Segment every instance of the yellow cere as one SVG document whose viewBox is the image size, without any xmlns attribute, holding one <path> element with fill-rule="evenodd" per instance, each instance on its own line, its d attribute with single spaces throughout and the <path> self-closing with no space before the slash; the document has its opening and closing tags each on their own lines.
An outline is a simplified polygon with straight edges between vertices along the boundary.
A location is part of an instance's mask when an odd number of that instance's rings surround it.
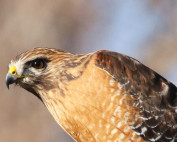
<svg viewBox="0 0 177 142">
<path fill-rule="evenodd" d="M 17 75 L 16 71 L 16 67 L 14 66 L 13 66 L 9 69 L 9 73 L 11 73 L 13 75 Z"/>
<path fill-rule="evenodd" d="M 17 73 L 16 67 L 14 66 L 13 66 L 9 69 L 9 73 L 13 75 L 19 77 L 17 78 L 22 78 L 26 76 L 19 76 Z"/>
</svg>

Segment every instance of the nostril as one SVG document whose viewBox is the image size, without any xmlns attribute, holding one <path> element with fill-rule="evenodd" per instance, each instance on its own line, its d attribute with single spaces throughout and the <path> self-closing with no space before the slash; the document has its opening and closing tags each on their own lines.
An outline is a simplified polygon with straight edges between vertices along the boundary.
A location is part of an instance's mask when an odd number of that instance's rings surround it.
<svg viewBox="0 0 177 142">
<path fill-rule="evenodd" d="M 17 73 L 15 72 L 14 70 L 12 73 L 13 75 Z"/>
</svg>

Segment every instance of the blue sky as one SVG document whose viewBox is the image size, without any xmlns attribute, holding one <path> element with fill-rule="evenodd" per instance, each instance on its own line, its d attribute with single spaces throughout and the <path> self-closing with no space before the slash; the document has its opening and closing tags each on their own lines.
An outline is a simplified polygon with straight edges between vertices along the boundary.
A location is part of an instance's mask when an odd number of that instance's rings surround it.
<svg viewBox="0 0 177 142">
<path fill-rule="evenodd" d="M 147 1 L 137 0 L 118 0 L 116 1 L 112 1 L 111 3 L 105 2 L 109 8 L 102 7 L 98 7 L 102 12 L 103 18 L 101 17 L 99 21 L 95 27 L 86 34 L 86 41 L 87 45 L 84 49 L 84 52 L 93 52 L 97 50 L 103 49 L 116 51 L 133 57 L 143 61 L 142 55 L 147 51 L 142 47 L 148 42 L 149 38 L 153 38 L 154 34 L 164 28 L 162 23 L 158 23 L 163 20 L 161 16 L 158 12 L 153 9 L 148 9 Z M 166 77 L 171 81 L 177 84 L 177 77 L 175 77 L 177 68 L 175 68 L 168 72 Z"/>
</svg>

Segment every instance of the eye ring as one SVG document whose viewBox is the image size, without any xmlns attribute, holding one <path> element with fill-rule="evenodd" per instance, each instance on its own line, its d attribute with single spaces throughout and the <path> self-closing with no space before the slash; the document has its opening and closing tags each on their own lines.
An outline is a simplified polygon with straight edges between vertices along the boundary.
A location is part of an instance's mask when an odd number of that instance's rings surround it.
<svg viewBox="0 0 177 142">
<path fill-rule="evenodd" d="M 45 67 L 45 62 L 41 59 L 34 59 L 36 60 L 32 61 L 31 66 L 36 69 L 41 69 Z"/>
</svg>

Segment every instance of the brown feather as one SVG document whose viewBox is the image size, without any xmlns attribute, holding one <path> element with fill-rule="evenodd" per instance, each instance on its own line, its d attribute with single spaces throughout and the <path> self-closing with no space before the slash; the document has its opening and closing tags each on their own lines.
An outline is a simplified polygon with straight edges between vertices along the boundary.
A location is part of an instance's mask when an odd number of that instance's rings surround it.
<svg viewBox="0 0 177 142">
<path fill-rule="evenodd" d="M 13 62 L 15 63 L 20 59 L 23 65 L 28 61 L 40 57 L 46 57 L 49 61 L 47 68 L 40 75 L 29 77 L 29 81 L 34 82 L 28 85 L 28 82 L 24 83 L 22 79 L 18 81 L 19 85 L 31 92 L 40 97 L 55 119 L 76 141 L 98 141 L 96 142 L 109 141 L 168 141 L 177 140 L 177 87 L 155 72 L 131 57 L 114 52 L 108 51 L 99 51 L 92 54 L 78 55 L 64 52 L 56 49 L 42 48 L 36 48 L 21 54 L 15 58 Z"/>
</svg>

